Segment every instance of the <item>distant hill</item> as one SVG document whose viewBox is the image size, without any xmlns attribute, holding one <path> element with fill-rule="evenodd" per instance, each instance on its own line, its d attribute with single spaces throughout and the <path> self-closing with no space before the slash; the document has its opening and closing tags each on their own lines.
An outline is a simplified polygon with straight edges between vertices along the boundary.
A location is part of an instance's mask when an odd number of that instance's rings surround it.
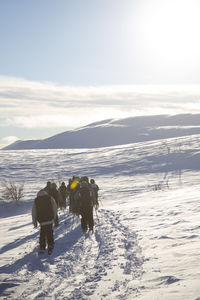
<svg viewBox="0 0 200 300">
<path fill-rule="evenodd" d="M 166 115 L 144 116 L 127 118 L 125 119 L 111 119 L 93 123 L 77 129 L 64 132 L 42 140 L 37 140 L 17 141 L 3 148 L 2 150 L 13 150 L 36 149 L 55 149 L 78 148 L 92 148 L 112 146 L 160 139 L 164 139 L 196 134 L 200 134 L 200 114 L 182 114 L 172 116 Z"/>
</svg>

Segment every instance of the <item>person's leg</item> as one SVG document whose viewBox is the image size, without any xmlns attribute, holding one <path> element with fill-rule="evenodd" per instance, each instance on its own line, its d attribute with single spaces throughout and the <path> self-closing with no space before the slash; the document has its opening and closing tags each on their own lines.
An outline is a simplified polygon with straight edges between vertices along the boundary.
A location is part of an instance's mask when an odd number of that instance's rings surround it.
<svg viewBox="0 0 200 300">
<path fill-rule="evenodd" d="M 84 213 L 82 213 L 81 216 L 81 225 L 83 233 L 86 233 L 88 229 L 87 222 L 87 215 Z"/>
<path fill-rule="evenodd" d="M 54 240 L 53 231 L 52 224 L 46 225 L 47 227 L 47 238 L 48 250 L 48 254 L 51 254 L 54 247 Z"/>
<path fill-rule="evenodd" d="M 58 215 L 56 211 L 56 217 L 55 226 L 57 227 L 59 224 Z"/>
<path fill-rule="evenodd" d="M 47 227 L 47 238 L 48 248 L 49 246 L 53 247 L 54 245 L 54 240 L 53 231 L 52 224 L 46 225 Z"/>
<path fill-rule="evenodd" d="M 40 236 L 39 240 L 40 244 L 40 248 L 41 250 L 45 250 L 46 246 L 46 231 L 45 226 L 41 226 L 40 231 Z"/>
<path fill-rule="evenodd" d="M 88 213 L 88 218 L 89 230 L 93 232 L 94 223 L 93 214 L 93 208 L 89 210 Z"/>
<path fill-rule="evenodd" d="M 72 212 L 72 197 L 70 193 L 69 198 L 69 212 Z"/>
</svg>

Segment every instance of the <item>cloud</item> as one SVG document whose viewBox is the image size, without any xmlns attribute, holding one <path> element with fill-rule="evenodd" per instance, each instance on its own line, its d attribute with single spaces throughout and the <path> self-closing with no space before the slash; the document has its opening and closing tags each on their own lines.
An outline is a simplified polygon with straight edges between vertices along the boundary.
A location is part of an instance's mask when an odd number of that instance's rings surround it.
<svg viewBox="0 0 200 300">
<path fill-rule="evenodd" d="M 67 127 L 73 127 L 77 124 L 72 116 L 66 116 L 61 114 L 57 114 L 53 115 L 49 114 L 49 115 L 28 116 L 20 116 L 6 119 L 6 122 L 5 120 L 7 126 L 11 126 L 14 124 L 13 123 L 18 127 L 31 129 L 32 128 L 58 128 L 66 126 Z"/>
<path fill-rule="evenodd" d="M 16 136 L 7 136 L 0 139 L 0 149 L 4 147 L 17 141 L 18 140 L 19 140 L 21 139 Z"/>
<path fill-rule="evenodd" d="M 9 144 L 13 143 L 18 140 L 19 140 L 19 138 L 15 136 L 9 136 L 2 138 L 1 141 L 3 144 Z"/>
<path fill-rule="evenodd" d="M 57 128 L 61 127 L 74 128 L 94 122 L 109 118 L 119 118 L 142 115 L 168 114 L 191 113 L 200 113 L 200 85 L 173 86 L 165 85 L 155 86 L 157 85 L 128 85 L 106 86 L 66 86 L 48 82 L 29 81 L 24 79 L 7 77 L 0 76 L 0 113 L 2 117 L 0 126 L 15 126 L 25 128 Z"/>
</svg>

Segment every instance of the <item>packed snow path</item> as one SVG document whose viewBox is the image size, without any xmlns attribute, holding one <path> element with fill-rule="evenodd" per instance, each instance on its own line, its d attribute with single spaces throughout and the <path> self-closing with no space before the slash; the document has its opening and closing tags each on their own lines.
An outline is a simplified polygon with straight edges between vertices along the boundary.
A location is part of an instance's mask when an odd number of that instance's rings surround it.
<svg viewBox="0 0 200 300">
<path fill-rule="evenodd" d="M 8 275 L 1 285 L 1 293 L 4 287 L 14 286 L 13 293 L 3 293 L 6 299 L 88 299 L 95 294 L 98 298 L 103 297 L 125 299 L 129 293 L 137 293 L 137 288 L 132 289 L 128 288 L 128 283 L 140 280 L 142 273 L 142 266 L 143 260 L 141 250 L 138 244 L 137 237 L 134 231 L 131 231 L 120 222 L 119 212 L 117 213 L 103 209 L 99 211 L 95 233 L 83 235 L 80 226 L 80 221 L 77 217 L 67 216 L 63 214 L 59 216 L 61 221 L 59 227 L 55 229 L 55 249 L 51 256 L 44 255 L 38 256 L 37 252 L 38 248 L 38 232 L 32 230 L 29 236 L 17 239 L 13 244 L 13 249 L 19 245 L 24 243 L 24 257 L 23 255 L 12 263 L 0 268 L 0 272 Z M 2 248 L 1 253 L 5 252 L 7 248 Z M 102 295 L 102 286 L 103 284 L 104 290 Z M 34 249 L 33 246 L 32 238 L 34 241 Z"/>
</svg>

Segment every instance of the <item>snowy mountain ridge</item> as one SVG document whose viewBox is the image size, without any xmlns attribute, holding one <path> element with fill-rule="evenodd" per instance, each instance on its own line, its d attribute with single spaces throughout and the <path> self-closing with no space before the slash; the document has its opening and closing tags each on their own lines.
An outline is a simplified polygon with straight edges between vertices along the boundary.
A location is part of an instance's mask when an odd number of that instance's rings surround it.
<svg viewBox="0 0 200 300">
<path fill-rule="evenodd" d="M 92 123 L 83 127 L 68 131 L 40 140 L 35 140 L 17 141 L 3 148 L 2 150 L 14 150 L 37 149 L 59 149 L 82 148 L 97 148 L 134 143 L 162 139 L 198 134 L 200 133 L 200 114 L 182 114 L 173 116 L 167 115 L 144 116 L 138 117 L 132 117 L 124 119 L 110 119 Z"/>
</svg>

